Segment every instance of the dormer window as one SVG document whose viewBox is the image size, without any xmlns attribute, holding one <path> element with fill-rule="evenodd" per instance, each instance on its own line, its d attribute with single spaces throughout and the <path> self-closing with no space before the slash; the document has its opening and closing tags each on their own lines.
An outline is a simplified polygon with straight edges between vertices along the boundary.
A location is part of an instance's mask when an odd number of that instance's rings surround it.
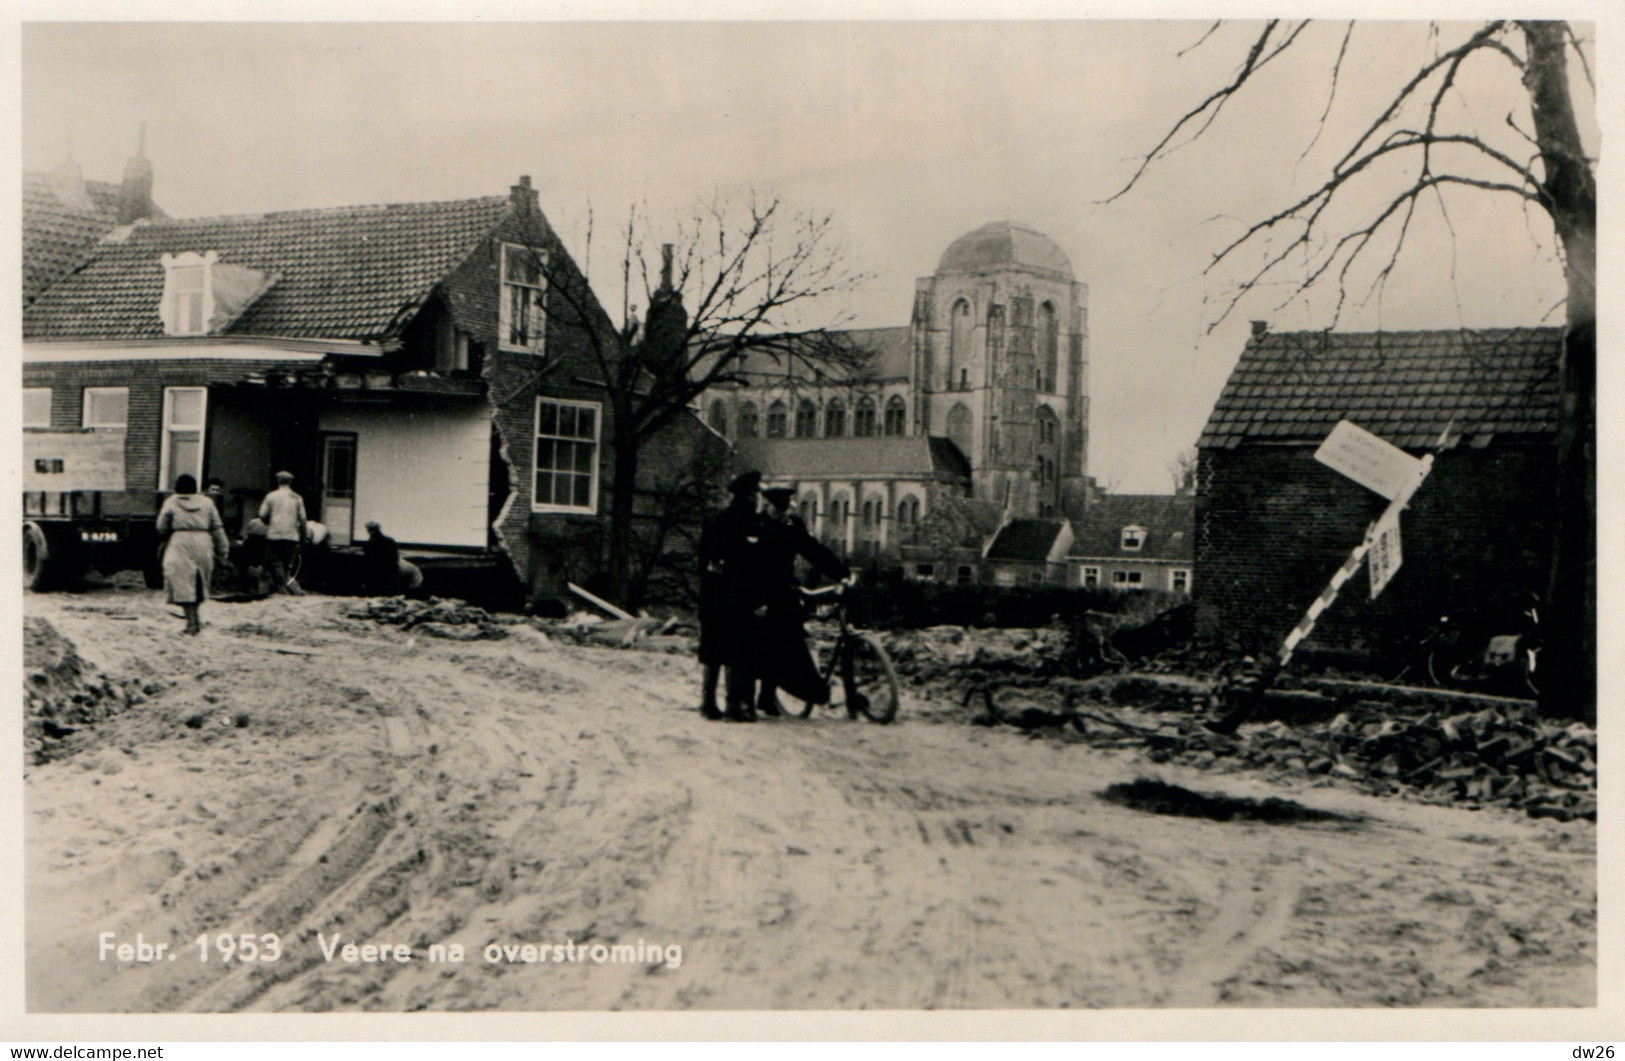
<svg viewBox="0 0 1625 1061">
<path fill-rule="evenodd" d="M 503 244 L 501 248 L 501 294 L 499 324 L 502 350 L 540 354 L 543 348 L 545 332 L 545 257 L 540 250 L 516 244 Z"/>
<path fill-rule="evenodd" d="M 211 271 L 219 255 L 211 250 L 205 254 L 190 252 L 162 255 L 161 260 L 165 273 L 165 283 L 160 312 L 166 336 L 206 335 L 212 311 Z"/>
<path fill-rule="evenodd" d="M 1146 529 L 1138 525 L 1130 525 L 1123 528 L 1121 536 L 1121 547 L 1124 551 L 1137 552 L 1142 549 L 1146 535 Z"/>
</svg>

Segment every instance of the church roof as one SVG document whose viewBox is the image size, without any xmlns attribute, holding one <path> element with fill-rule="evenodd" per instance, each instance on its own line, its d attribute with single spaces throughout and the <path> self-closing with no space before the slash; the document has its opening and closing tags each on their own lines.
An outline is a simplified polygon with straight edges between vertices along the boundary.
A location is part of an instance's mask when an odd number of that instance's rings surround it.
<svg viewBox="0 0 1625 1061">
<path fill-rule="evenodd" d="M 936 274 L 961 273 L 980 273 L 1014 269 L 1050 274 L 1070 281 L 1074 275 L 1069 258 L 1052 240 L 1032 228 L 1007 221 L 1000 221 L 984 225 L 960 237 L 951 244 L 940 259 Z"/>
<path fill-rule="evenodd" d="M 951 441 L 934 437 L 908 436 L 883 436 L 812 439 L 739 439 L 736 447 L 740 465 L 760 470 L 764 479 L 881 478 L 928 478 L 958 480 L 969 478 L 969 465 Z"/>
</svg>

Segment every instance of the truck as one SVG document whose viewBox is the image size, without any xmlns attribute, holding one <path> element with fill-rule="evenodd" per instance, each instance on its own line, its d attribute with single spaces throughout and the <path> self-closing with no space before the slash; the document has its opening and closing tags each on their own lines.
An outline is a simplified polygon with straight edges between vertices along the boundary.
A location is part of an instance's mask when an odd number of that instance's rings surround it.
<svg viewBox="0 0 1625 1061">
<path fill-rule="evenodd" d="M 125 431 L 81 430 L 24 432 L 22 555 L 25 588 L 40 591 L 72 583 L 89 568 L 105 573 L 134 569 L 142 571 L 150 588 L 162 586 L 155 517 L 163 495 L 153 494 L 149 506 L 126 492 Z"/>
</svg>

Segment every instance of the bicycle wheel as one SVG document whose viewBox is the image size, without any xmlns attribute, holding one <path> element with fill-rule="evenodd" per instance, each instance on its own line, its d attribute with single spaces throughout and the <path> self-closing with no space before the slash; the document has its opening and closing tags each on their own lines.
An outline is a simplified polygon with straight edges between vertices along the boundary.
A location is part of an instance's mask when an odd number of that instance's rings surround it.
<svg viewBox="0 0 1625 1061">
<path fill-rule="evenodd" d="M 854 709 L 878 724 L 890 723 L 896 716 L 900 700 L 899 684 L 893 663 L 877 639 L 868 634 L 855 634 L 849 642 L 846 657 L 842 662 L 839 685 L 842 686 L 849 713 Z"/>
</svg>

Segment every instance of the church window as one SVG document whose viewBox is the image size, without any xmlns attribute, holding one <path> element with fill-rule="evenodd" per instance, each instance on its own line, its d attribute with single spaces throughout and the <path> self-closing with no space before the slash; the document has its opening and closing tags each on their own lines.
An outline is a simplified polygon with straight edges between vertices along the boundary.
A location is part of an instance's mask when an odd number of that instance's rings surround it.
<svg viewBox="0 0 1625 1061">
<path fill-rule="evenodd" d="M 971 359 L 974 333 L 974 319 L 970 303 L 963 298 L 954 303 L 950 316 L 948 387 L 953 389 L 955 369 L 959 370 L 960 389 L 964 389 L 966 374 L 964 366 Z"/>
<path fill-rule="evenodd" d="M 817 408 L 811 400 L 803 399 L 798 404 L 795 419 L 795 437 L 800 438 L 809 438 L 817 436 Z"/>
<path fill-rule="evenodd" d="M 972 454 L 972 419 L 970 411 L 963 403 L 956 403 L 948 413 L 947 422 L 947 433 L 949 438 L 968 458 Z"/>
<path fill-rule="evenodd" d="M 826 407 L 824 433 L 826 437 L 843 437 L 846 433 L 846 413 L 844 403 L 837 397 L 831 400 Z"/>
<path fill-rule="evenodd" d="M 958 384 L 958 390 L 969 390 L 968 375 L 968 369 L 961 368 Z"/>
<path fill-rule="evenodd" d="M 809 527 L 814 525 L 817 513 L 817 493 L 809 492 L 802 495 L 799 504 L 799 514 Z"/>
<path fill-rule="evenodd" d="M 775 400 L 770 406 L 767 414 L 766 437 L 772 439 L 781 439 L 786 437 L 788 416 L 788 408 L 782 400 Z"/>
<path fill-rule="evenodd" d="M 1057 311 L 1053 302 L 1045 301 L 1040 308 L 1039 334 L 1040 352 L 1040 376 L 1039 389 L 1048 393 L 1056 393 L 1058 376 L 1059 332 Z"/>
<path fill-rule="evenodd" d="M 894 395 L 886 404 L 884 422 L 884 434 L 888 436 L 900 436 L 905 434 L 906 422 L 906 406 L 902 398 Z"/>
<path fill-rule="evenodd" d="M 719 434 L 726 435 L 728 427 L 727 405 L 723 400 L 719 399 L 712 403 L 709 420 L 710 424 Z"/>
<path fill-rule="evenodd" d="M 870 437 L 876 433 L 876 410 L 874 400 L 865 396 L 859 400 L 855 408 L 853 430 L 854 435 L 861 437 Z"/>
<path fill-rule="evenodd" d="M 753 402 L 746 402 L 740 405 L 738 423 L 738 434 L 740 438 L 756 438 L 759 430 L 758 410 Z"/>
</svg>

